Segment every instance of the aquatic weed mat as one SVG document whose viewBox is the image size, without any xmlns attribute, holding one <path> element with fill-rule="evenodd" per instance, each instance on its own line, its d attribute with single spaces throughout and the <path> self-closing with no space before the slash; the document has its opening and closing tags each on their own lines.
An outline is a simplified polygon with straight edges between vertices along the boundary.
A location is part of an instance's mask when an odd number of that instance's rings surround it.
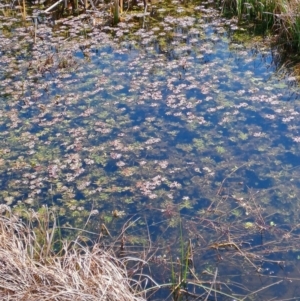
<svg viewBox="0 0 300 301">
<path fill-rule="evenodd" d="M 265 247 L 259 249 L 261 233 L 272 243 L 270 249 L 271 265 L 289 259 L 295 275 L 298 266 L 297 227 L 299 204 L 297 199 L 299 187 L 298 151 L 300 138 L 297 117 L 299 113 L 298 88 L 286 69 L 276 73 L 275 54 L 257 42 L 254 48 L 231 39 L 231 33 L 239 28 L 225 19 L 218 19 L 216 11 L 202 6 L 194 7 L 195 14 L 191 15 L 190 9 L 175 3 L 170 13 L 170 7 L 159 7 L 154 18 L 147 16 L 145 22 L 138 16 L 133 16 L 131 22 L 122 22 L 117 26 L 96 27 L 84 15 L 71 19 L 61 19 L 57 28 L 39 25 L 35 44 L 32 35 L 32 27 L 14 28 L 10 19 L 1 24 L 1 81 L 0 85 L 1 161 L 1 199 L 21 214 L 24 207 L 41 207 L 44 203 L 57 212 L 63 227 L 69 223 L 79 228 L 85 225 L 94 231 L 115 233 L 123 222 L 134 215 L 142 216 L 128 240 L 132 244 L 146 244 L 144 220 L 151 226 L 151 240 L 162 236 L 166 244 L 170 244 L 170 237 L 177 237 L 180 217 L 193 230 L 183 232 L 194 241 L 197 232 L 204 238 L 203 245 L 214 276 L 216 258 L 229 254 L 228 261 L 236 269 L 243 260 L 257 284 L 261 276 L 245 257 L 260 268 L 259 259 L 251 259 L 249 253 L 263 254 Z M 248 218 L 249 210 L 255 203 L 263 211 L 262 219 L 252 215 Z M 206 212 L 217 212 L 207 219 L 216 226 L 202 226 Z M 276 264 L 274 283 L 283 275 L 280 266 Z M 291 247 L 291 240 L 279 238 L 290 232 L 295 244 Z M 247 248 L 248 239 L 256 240 Z M 166 237 L 160 233 L 168 229 Z M 241 270 L 235 270 L 236 275 L 241 275 Z M 283 256 L 288 249 L 290 257 Z M 273 249 L 281 242 L 277 252 Z M 225 213 L 221 217 L 217 210 Z"/>
</svg>

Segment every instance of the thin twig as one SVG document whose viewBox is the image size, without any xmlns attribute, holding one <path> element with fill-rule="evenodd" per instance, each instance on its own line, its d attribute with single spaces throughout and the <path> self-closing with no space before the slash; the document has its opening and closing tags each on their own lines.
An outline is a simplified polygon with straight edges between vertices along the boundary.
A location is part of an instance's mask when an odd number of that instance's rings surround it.
<svg viewBox="0 0 300 301">
<path fill-rule="evenodd" d="M 247 162 L 245 163 L 240 166 L 236 168 L 225 177 L 221 183 L 221 185 L 217 193 L 217 195 L 219 195 L 223 186 L 224 182 L 234 173 L 241 168 L 246 165 L 250 163 Z"/>
<path fill-rule="evenodd" d="M 250 296 L 257 293 L 262 291 L 268 288 L 278 284 L 284 281 L 282 280 L 280 280 L 274 283 L 264 287 L 260 289 L 253 292 L 252 292 L 246 296 L 242 299 L 240 300 L 242 301 L 249 297 Z"/>
<path fill-rule="evenodd" d="M 218 268 L 216 268 L 216 269 L 213 280 L 211 284 L 211 286 L 204 301 L 208 301 L 207 300 L 212 290 L 216 280 L 218 271 Z"/>
</svg>

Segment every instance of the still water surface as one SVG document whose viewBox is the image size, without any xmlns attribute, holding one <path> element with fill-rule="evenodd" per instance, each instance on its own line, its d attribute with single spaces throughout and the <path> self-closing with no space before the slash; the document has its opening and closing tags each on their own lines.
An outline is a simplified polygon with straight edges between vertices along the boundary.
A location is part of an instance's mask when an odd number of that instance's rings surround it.
<svg viewBox="0 0 300 301">
<path fill-rule="evenodd" d="M 16 19 L 2 18 L 0 25 L 0 122 L 1 130 L 0 161 L 1 201 L 21 211 L 24 206 L 38 208 L 45 204 L 56 209 L 62 223 L 82 227 L 90 216 L 88 227 L 97 233 L 103 223 L 113 233 L 118 232 L 126 220 L 140 218 L 127 235 L 127 245 L 145 245 L 149 242 L 147 230 L 155 250 L 149 253 L 158 283 L 169 282 L 168 266 L 160 258 L 180 255 L 180 242 L 191 242 L 193 246 L 193 259 L 196 275 L 209 286 L 217 270 L 218 290 L 237 297 L 249 295 L 245 300 L 296 300 L 300 293 L 297 285 L 300 253 L 298 236 L 300 172 L 299 163 L 300 124 L 299 89 L 289 70 L 277 67 L 278 54 L 257 38 L 241 42 L 243 35 L 234 22 L 219 17 L 217 12 L 204 6 L 182 7 L 176 2 L 165 9 L 159 8 L 152 19 L 142 26 L 141 18 L 135 17 L 130 21 L 113 28 L 92 26 L 88 17 L 61 20 L 55 29 L 39 25 L 37 43 L 33 45 L 29 30 L 15 25 Z M 226 296 L 212 292 L 212 300 L 232 300 Z"/>
</svg>

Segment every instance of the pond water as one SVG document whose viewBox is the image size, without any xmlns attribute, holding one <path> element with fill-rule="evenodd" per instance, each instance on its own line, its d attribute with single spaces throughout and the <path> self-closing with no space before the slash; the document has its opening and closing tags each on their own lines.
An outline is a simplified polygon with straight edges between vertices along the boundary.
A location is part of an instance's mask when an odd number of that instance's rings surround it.
<svg viewBox="0 0 300 301">
<path fill-rule="evenodd" d="M 233 20 L 222 19 L 216 11 L 208 6 L 182 5 L 175 2 L 158 8 L 143 21 L 140 14 L 128 14 L 125 21 L 114 27 L 93 25 L 88 15 L 59 20 L 54 28 L 42 24 L 38 26 L 36 44 L 32 25 L 20 27 L 17 18 L 2 17 L 0 24 L 0 136 L 1 202 L 13 206 L 20 214 L 24 208 L 41 208 L 44 204 L 56 211 L 63 225 L 84 226 L 89 230 L 100 233 L 103 226 L 116 236 L 127 220 L 137 221 L 127 230 L 126 243 L 128 250 L 148 250 L 147 257 L 154 272 L 152 276 L 158 283 L 170 282 L 170 258 L 180 257 L 183 241 L 186 249 L 191 242 L 194 275 L 188 275 L 199 285 L 191 285 L 190 292 L 200 294 L 211 287 L 210 300 L 235 300 L 298 300 L 300 293 L 298 286 L 300 249 L 299 240 L 299 222 L 300 156 L 299 90 L 296 80 L 285 67 L 277 68 L 278 53 L 259 38 L 241 40 L 246 36 Z M 156 297 L 167 298 L 168 293 Z"/>
</svg>

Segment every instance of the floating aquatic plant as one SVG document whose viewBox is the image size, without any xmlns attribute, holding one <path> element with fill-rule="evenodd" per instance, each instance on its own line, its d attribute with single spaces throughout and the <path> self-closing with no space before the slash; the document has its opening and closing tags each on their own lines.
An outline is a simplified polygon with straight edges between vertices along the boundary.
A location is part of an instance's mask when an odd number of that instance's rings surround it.
<svg viewBox="0 0 300 301">
<path fill-rule="evenodd" d="M 87 15 L 73 19 L 61 19 L 57 28 L 50 29 L 45 25 L 39 26 L 38 31 L 42 38 L 33 47 L 25 31 L 0 32 L 1 44 L 0 64 L 5 67 L 1 75 L 0 91 L 1 161 L 1 196 L 4 202 L 12 203 L 16 212 L 22 212 L 24 207 L 44 204 L 58 208 L 58 213 L 65 222 L 74 220 L 77 227 L 86 221 L 90 208 L 102 213 L 91 216 L 90 225 L 100 229 L 99 223 L 104 222 L 113 234 L 115 223 L 112 212 L 125 212 L 125 218 L 138 213 L 153 221 L 153 229 L 166 231 L 173 239 L 181 218 L 189 224 L 185 232 L 194 239 L 201 239 L 202 244 L 212 241 L 227 231 L 225 225 L 230 221 L 235 239 L 244 242 L 249 239 L 236 234 L 244 229 L 250 215 L 255 227 L 247 229 L 246 233 L 257 231 L 257 224 L 265 231 L 269 230 L 267 226 L 253 221 L 259 217 L 252 214 L 255 210 L 250 188 L 260 191 L 255 199 L 260 199 L 265 219 L 275 212 L 278 216 L 277 229 L 282 222 L 292 224 L 298 220 L 298 204 L 296 200 L 299 184 L 299 172 L 296 167 L 299 131 L 297 124 L 298 103 L 286 101 L 293 93 L 283 86 L 278 86 L 279 78 L 273 72 L 277 66 L 270 64 L 272 56 L 264 47 L 255 49 L 237 42 L 224 28 L 236 25 L 224 20 L 207 21 L 214 11 L 199 6 L 202 18 L 187 16 L 191 12 L 181 7 L 175 14 L 161 11 L 153 24 L 141 29 L 134 23 L 120 24 L 116 27 L 92 28 Z M 132 243 L 139 241 L 136 234 L 131 236 Z M 288 211 L 280 207 L 279 202 L 290 207 Z M 17 34 L 23 37 L 15 47 Z M 246 162 L 250 166 L 235 170 Z M 168 232 L 166 225 L 173 229 Z M 221 236 L 225 241 L 229 236 Z M 196 233 L 203 236 L 196 238 Z"/>
</svg>

